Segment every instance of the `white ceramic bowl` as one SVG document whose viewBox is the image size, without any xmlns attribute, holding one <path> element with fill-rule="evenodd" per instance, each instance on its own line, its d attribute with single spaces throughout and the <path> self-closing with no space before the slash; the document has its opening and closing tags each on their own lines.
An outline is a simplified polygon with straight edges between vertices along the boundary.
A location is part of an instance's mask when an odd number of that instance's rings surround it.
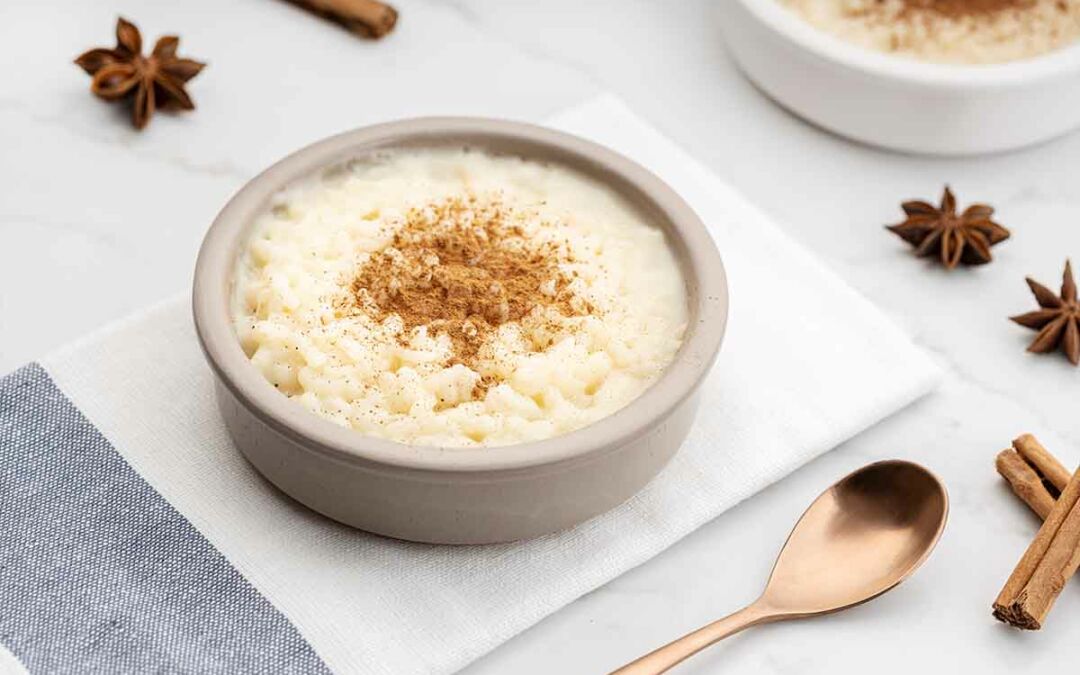
<svg viewBox="0 0 1080 675">
<path fill-rule="evenodd" d="M 845 42 L 812 26 L 774 0 L 719 0 L 720 23 L 730 51 L 748 78 L 777 102 L 807 120 L 836 133 L 866 143 L 902 151 L 943 155 L 976 154 L 1014 149 L 1047 140 L 1080 126 L 1080 44 L 1032 59 L 992 65 L 949 65 L 928 63 L 868 50 Z"/>
</svg>

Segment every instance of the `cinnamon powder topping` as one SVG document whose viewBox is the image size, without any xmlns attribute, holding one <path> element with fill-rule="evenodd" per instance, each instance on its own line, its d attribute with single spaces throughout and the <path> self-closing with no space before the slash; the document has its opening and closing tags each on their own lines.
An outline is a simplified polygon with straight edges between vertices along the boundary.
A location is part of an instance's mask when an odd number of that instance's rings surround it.
<svg viewBox="0 0 1080 675">
<path fill-rule="evenodd" d="M 525 216 L 495 199 L 489 200 L 470 195 L 466 197 L 452 197 L 425 207 L 411 209 L 389 245 L 371 255 L 361 266 L 351 284 L 351 295 L 356 307 L 379 322 L 396 314 L 404 324 L 403 342 L 414 328 L 425 326 L 433 336 L 444 332 L 452 341 L 451 365 L 459 363 L 475 369 L 483 344 L 503 324 L 541 316 L 543 307 L 554 307 L 563 317 L 591 314 L 594 308 L 570 290 L 571 276 L 559 267 L 574 260 L 567 242 L 529 239 L 521 223 Z"/>
<path fill-rule="evenodd" d="M 930 12 L 950 17 L 990 14 L 1006 10 L 1025 8 L 1034 4 L 1033 0 L 903 0 L 906 12 Z"/>
</svg>

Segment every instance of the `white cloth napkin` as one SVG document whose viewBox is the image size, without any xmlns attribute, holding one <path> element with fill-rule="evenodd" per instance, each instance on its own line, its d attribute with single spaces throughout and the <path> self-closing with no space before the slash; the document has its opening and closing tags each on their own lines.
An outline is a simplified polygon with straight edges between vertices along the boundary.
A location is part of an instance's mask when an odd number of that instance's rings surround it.
<svg viewBox="0 0 1080 675">
<path fill-rule="evenodd" d="M 41 362 L 54 382 L 139 474 L 198 529 L 266 599 L 285 615 L 331 669 L 343 673 L 445 673 L 458 669 L 567 603 L 655 555 L 728 508 L 929 391 L 938 376 L 934 365 L 881 313 L 786 236 L 764 216 L 702 166 L 608 96 L 565 112 L 551 125 L 602 142 L 651 168 L 685 197 L 711 229 L 728 269 L 732 298 L 729 331 L 717 366 L 703 387 L 703 411 L 682 450 L 659 478 L 627 503 L 572 530 L 523 543 L 483 547 L 439 547 L 392 541 L 355 531 L 307 511 L 266 484 L 231 445 L 212 401 L 212 380 L 195 341 L 186 297 L 167 302 L 88 338 Z"/>
</svg>

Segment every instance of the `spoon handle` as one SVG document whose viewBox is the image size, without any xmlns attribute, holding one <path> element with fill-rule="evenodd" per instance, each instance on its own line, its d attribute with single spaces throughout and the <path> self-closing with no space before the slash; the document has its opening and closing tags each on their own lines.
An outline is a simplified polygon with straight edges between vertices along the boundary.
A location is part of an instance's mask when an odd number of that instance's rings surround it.
<svg viewBox="0 0 1080 675">
<path fill-rule="evenodd" d="M 614 671 L 609 675 L 656 675 L 667 671 L 691 656 L 725 638 L 751 626 L 779 618 L 758 604 L 754 603 L 726 617 L 711 623 L 663 646 Z"/>
</svg>

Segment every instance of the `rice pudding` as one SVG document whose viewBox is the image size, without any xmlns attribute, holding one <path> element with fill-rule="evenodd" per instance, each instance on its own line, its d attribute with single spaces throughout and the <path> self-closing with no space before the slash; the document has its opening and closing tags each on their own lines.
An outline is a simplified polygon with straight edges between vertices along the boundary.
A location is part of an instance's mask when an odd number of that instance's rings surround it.
<svg viewBox="0 0 1080 675">
<path fill-rule="evenodd" d="M 548 438 L 580 428 L 615 412 L 651 386 L 681 346 L 688 315 L 685 283 L 663 233 L 614 190 L 568 168 L 466 149 L 429 149 L 390 152 L 348 162 L 282 190 L 255 223 L 235 265 L 232 299 L 233 320 L 241 345 L 253 365 L 282 393 L 319 416 L 362 433 L 404 443 L 431 446 L 498 446 Z"/>
<path fill-rule="evenodd" d="M 1076 43 L 1080 38 L 1080 0 L 777 0 L 809 23 L 846 41 L 874 50 L 932 62 L 972 64 L 997 63 L 1032 58 Z"/>
</svg>

